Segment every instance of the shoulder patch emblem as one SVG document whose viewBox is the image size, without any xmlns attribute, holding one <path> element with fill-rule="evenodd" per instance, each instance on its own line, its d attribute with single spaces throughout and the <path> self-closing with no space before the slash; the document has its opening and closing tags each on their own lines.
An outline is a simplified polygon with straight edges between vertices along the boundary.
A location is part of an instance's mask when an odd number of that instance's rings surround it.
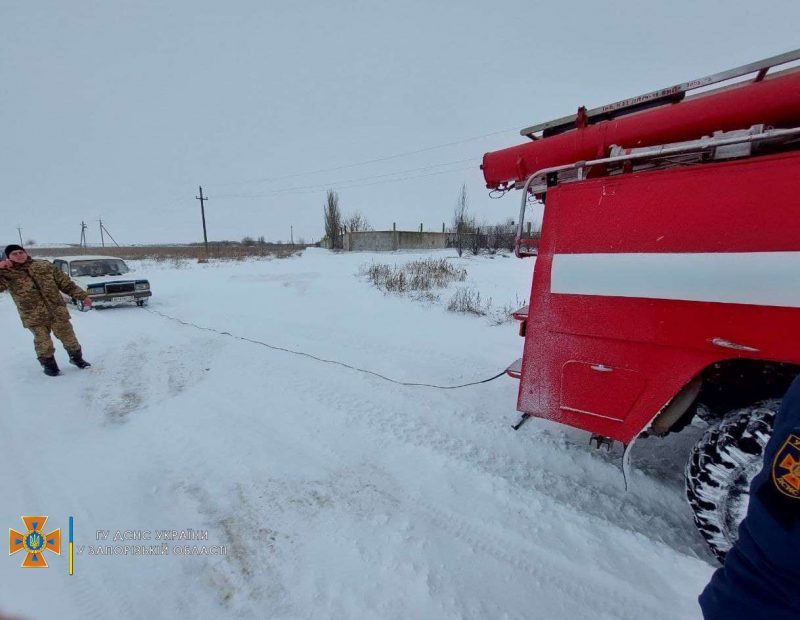
<svg viewBox="0 0 800 620">
<path fill-rule="evenodd" d="M 795 499 L 800 499 L 800 435 L 792 433 L 787 438 L 777 453 L 773 462 L 771 475 L 774 485 L 782 494 Z"/>
</svg>

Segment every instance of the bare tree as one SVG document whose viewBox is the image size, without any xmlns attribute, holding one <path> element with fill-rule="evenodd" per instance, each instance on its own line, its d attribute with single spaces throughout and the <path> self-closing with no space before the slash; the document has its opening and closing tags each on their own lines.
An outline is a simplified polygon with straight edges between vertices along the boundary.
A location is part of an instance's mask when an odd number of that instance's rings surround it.
<svg viewBox="0 0 800 620">
<path fill-rule="evenodd" d="M 458 255 L 461 256 L 467 243 L 467 237 L 472 224 L 472 221 L 469 215 L 468 208 L 468 198 L 466 184 L 462 184 L 458 197 L 453 217 L 453 230 L 455 237 L 454 241 Z"/>
<path fill-rule="evenodd" d="M 499 248 L 502 242 L 503 229 L 502 225 L 488 225 L 486 228 L 486 246 L 491 254 L 495 254 Z"/>
<path fill-rule="evenodd" d="M 470 248 L 473 254 L 474 255 L 478 255 L 482 246 L 483 247 L 481 230 L 480 226 L 477 226 L 474 218 L 470 218 L 470 224 L 469 229 L 471 233 L 470 242 Z"/>
<path fill-rule="evenodd" d="M 324 207 L 324 220 L 326 237 L 330 240 L 330 249 L 340 249 L 344 246 L 342 237 L 343 231 L 343 221 L 341 211 L 339 205 L 339 198 L 337 193 L 333 190 L 328 190 Z"/>
<path fill-rule="evenodd" d="M 504 231 L 505 231 L 502 243 L 502 247 L 506 247 L 509 251 L 513 251 L 515 246 L 516 230 L 516 226 L 513 218 L 507 218 L 503 225 Z"/>
<path fill-rule="evenodd" d="M 480 246 L 485 248 L 493 255 L 502 248 L 508 249 L 513 251 L 515 238 L 516 228 L 513 218 L 508 218 L 501 223 L 492 225 L 485 222 L 476 230 L 480 237 Z"/>
<path fill-rule="evenodd" d="M 360 211 L 356 211 L 345 219 L 344 224 L 348 232 L 372 231 L 373 229 L 368 220 Z"/>
</svg>

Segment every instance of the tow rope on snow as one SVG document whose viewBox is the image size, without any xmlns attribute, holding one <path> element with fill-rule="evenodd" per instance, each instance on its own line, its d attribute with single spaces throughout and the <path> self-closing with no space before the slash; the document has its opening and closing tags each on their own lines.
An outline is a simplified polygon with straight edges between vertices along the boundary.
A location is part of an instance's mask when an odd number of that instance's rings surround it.
<svg viewBox="0 0 800 620">
<path fill-rule="evenodd" d="M 322 358 L 311 354 L 274 345 L 261 341 L 200 325 L 174 317 L 153 309 L 145 307 L 144 310 L 185 326 L 190 327 L 258 345 L 271 349 L 309 358 L 325 363 L 336 365 L 374 376 L 397 385 L 427 387 L 444 390 L 457 389 L 490 382 L 506 374 L 507 368 L 493 376 L 488 378 L 463 384 L 446 386 L 420 382 L 405 382 L 393 379 L 377 372 L 361 368 L 339 361 Z"/>
</svg>

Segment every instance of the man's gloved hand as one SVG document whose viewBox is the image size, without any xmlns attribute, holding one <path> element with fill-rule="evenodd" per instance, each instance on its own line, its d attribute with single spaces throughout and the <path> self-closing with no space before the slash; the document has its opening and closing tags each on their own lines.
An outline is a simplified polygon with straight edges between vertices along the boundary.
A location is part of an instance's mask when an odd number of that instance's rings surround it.
<svg viewBox="0 0 800 620">
<path fill-rule="evenodd" d="M 82 306 L 84 310 L 89 310 L 92 306 L 92 302 L 91 298 L 87 297 L 82 302 Z"/>
</svg>

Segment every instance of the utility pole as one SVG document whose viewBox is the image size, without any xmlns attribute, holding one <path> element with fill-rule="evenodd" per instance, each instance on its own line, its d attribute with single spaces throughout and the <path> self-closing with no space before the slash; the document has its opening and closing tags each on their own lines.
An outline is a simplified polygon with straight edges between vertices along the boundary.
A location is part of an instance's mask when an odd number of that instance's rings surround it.
<svg viewBox="0 0 800 620">
<path fill-rule="evenodd" d="M 205 253 L 205 258 L 207 262 L 209 254 L 208 249 L 208 243 L 207 236 L 206 223 L 204 211 L 204 202 L 208 200 L 208 197 L 204 197 L 203 194 L 202 186 L 199 186 L 199 191 L 200 195 L 195 197 L 200 201 L 201 205 L 201 213 L 203 228 L 204 241 Z"/>
<path fill-rule="evenodd" d="M 20 242 L 20 246 L 24 246 L 22 239 L 21 230 L 22 230 L 19 224 L 17 228 Z"/>
<path fill-rule="evenodd" d="M 293 226 L 290 226 L 290 242 L 292 246 L 294 245 L 293 236 Z"/>
<path fill-rule="evenodd" d="M 118 248 L 120 246 L 119 245 L 113 237 L 110 232 L 105 226 L 100 219 L 101 235 L 101 237 L 104 232 L 114 243 Z"/>
<path fill-rule="evenodd" d="M 101 239 L 101 244 L 103 248 L 105 247 L 104 238 L 104 228 L 103 226 L 102 219 L 99 219 L 99 224 Z"/>
<path fill-rule="evenodd" d="M 81 237 L 80 246 L 85 252 L 87 244 L 86 239 L 86 232 L 87 226 L 86 224 L 83 220 L 81 223 Z"/>
</svg>

